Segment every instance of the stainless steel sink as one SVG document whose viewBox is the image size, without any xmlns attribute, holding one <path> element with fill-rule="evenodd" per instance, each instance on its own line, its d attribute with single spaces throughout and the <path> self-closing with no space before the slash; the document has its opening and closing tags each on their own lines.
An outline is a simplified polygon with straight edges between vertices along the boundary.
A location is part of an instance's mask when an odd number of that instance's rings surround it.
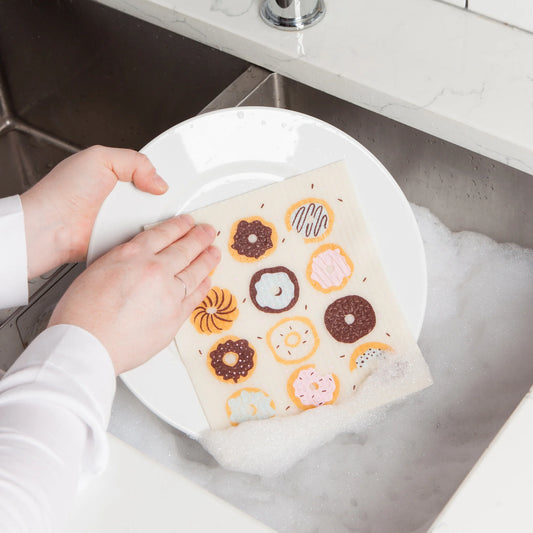
<svg viewBox="0 0 533 533">
<path fill-rule="evenodd" d="M 35 183 L 60 161 L 77 150 L 95 144 L 139 149 L 160 132 L 196 114 L 221 91 L 248 67 L 243 61 L 91 1 L 1 0 L 0 5 L 0 166 L 2 173 L 0 180 L 0 197 L 21 193 Z M 27 310 L 0 310 L 0 369 L 6 369 L 39 328 L 21 327 L 29 321 L 20 318 Z M 72 265 L 31 282 L 32 302 L 43 297 L 49 310 L 65 288 L 73 275 L 61 281 L 62 276 L 72 269 Z M 82 266 L 74 266 L 74 273 L 81 271 Z M 38 323 L 45 324 L 46 312 Z"/>
<path fill-rule="evenodd" d="M 13 122 L 0 131 L 0 164 L 9 178 L 0 182 L 1 195 L 22 192 L 69 152 L 94 143 L 138 148 L 167 128 L 195 114 L 233 106 L 267 106 L 282 107 L 315 116 L 347 132 L 374 153 L 391 172 L 410 201 L 428 207 L 453 230 L 476 230 L 501 242 L 508 241 L 533 248 L 533 177 L 521 172 L 261 68 L 246 65 L 242 61 L 91 2 L 45 2 L 6 0 L 0 3 L 0 54 Z M 157 459 L 194 479 L 198 470 L 208 471 L 219 468 L 201 446 L 159 420 L 119 384 L 111 431 L 144 450 L 149 449 Z M 68 266 L 40 281 L 28 308 L 14 310 L 0 327 L 0 368 L 6 368 L 45 324 L 50 309 L 83 266 Z M 115 413 L 128 412 L 142 432 L 125 432 Z M 246 485 L 254 480 L 227 471 L 223 483 Z M 207 487 L 224 497 L 226 486 Z M 495 433 L 504 420 L 495 420 Z M 273 495 L 265 493 L 264 507 Z M 516 390 L 516 404 L 523 392 Z M 441 510 L 428 509 L 428 516 Z M 471 456 L 471 466 L 478 457 Z"/>
</svg>

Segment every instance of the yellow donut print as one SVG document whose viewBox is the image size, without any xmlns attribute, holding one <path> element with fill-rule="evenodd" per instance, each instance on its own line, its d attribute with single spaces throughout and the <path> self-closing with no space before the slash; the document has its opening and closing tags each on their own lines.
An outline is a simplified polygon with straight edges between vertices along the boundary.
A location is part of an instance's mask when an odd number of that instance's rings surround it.
<svg viewBox="0 0 533 533">
<path fill-rule="evenodd" d="M 191 322 L 199 334 L 208 334 L 219 333 L 230 329 L 237 318 L 239 313 L 235 296 L 227 289 L 218 287 L 212 287 L 204 299 L 193 311 L 190 317 Z"/>
<path fill-rule="evenodd" d="M 306 317 L 299 316 L 284 318 L 274 325 L 267 333 L 266 340 L 267 344 L 278 362 L 286 365 L 291 364 L 298 364 L 310 358 L 317 350 L 319 343 L 319 338 L 316 329 L 311 321 Z"/>
</svg>

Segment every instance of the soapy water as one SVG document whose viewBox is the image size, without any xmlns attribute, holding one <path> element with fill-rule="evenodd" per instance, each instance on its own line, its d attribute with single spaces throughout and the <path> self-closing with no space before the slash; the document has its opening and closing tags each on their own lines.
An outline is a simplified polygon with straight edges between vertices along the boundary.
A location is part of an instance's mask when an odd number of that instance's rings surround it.
<svg viewBox="0 0 533 533">
<path fill-rule="evenodd" d="M 241 424 L 236 428 L 214 431 L 208 431 L 200 438 L 200 442 L 222 466 L 231 470 L 266 476 L 276 476 L 282 474 L 311 451 L 330 441 L 338 434 L 348 432 L 360 432 L 367 428 L 384 414 L 382 390 L 385 388 L 398 399 L 406 395 L 411 383 L 426 382 L 426 371 L 423 365 L 413 363 L 413 357 L 405 358 L 405 354 L 397 354 L 382 363 L 359 387 L 357 394 L 341 403 L 326 406 L 322 409 L 311 409 L 300 413 L 296 416 L 276 417 L 266 420 L 259 420 L 251 424 Z"/>
<path fill-rule="evenodd" d="M 110 427 L 111 432 L 189 478 L 280 532 L 314 531 L 386 533 L 421 532 L 428 528 L 533 383 L 533 350 L 530 331 L 533 320 L 533 251 L 509 244 L 498 244 L 483 235 L 466 232 L 452 233 L 427 210 L 413 206 L 423 236 L 428 266 L 428 305 L 419 344 L 435 381 L 432 387 L 352 421 L 341 420 L 342 413 L 323 407 L 318 417 L 299 415 L 300 420 L 285 440 L 291 452 L 282 458 L 274 448 L 275 436 L 261 431 L 254 437 L 244 424 L 236 429 L 251 450 L 241 461 L 230 439 L 218 439 L 215 433 L 204 443 L 216 457 L 229 467 L 255 473 L 236 472 L 223 467 L 196 442 L 172 429 L 142 406 L 121 386 L 118 391 Z M 387 365 L 374 379 L 383 379 L 399 369 Z"/>
</svg>

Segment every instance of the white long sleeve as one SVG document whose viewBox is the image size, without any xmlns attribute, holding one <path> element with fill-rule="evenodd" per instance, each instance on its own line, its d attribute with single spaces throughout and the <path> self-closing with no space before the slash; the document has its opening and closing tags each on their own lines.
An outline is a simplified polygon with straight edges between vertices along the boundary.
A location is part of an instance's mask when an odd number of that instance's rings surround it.
<svg viewBox="0 0 533 533">
<path fill-rule="evenodd" d="M 13 307 L 26 304 L 28 300 L 27 267 L 27 257 L 22 204 L 19 196 L 12 196 L 0 200 L 0 304 L 0 308 Z"/>
<path fill-rule="evenodd" d="M 107 351 L 96 338 L 84 330 L 74 326 L 58 325 L 44 331 L 34 340 L 0 381 L 0 533 L 60 532 L 62 523 L 72 506 L 80 482 L 103 469 L 107 459 L 107 442 L 105 433 L 115 390 L 115 379 L 113 367 Z M 24 292 L 17 278 L 18 291 L 0 292 L 0 306 L 24 303 Z M 24 234 L 23 219 L 12 211 L 6 215 L 19 222 L 10 221 L 10 227 L 13 231 Z M 2 278 L 0 286 L 15 284 L 10 278 Z M 12 249 L 3 247 L 1 262 Z M 7 276 L 16 266 L 0 271 Z M 18 271 L 26 269 L 24 252 L 24 264 L 18 264 Z M 2 246 L 9 246 L 9 240 L 1 240 Z M 7 227 L 3 222 L 0 215 L 0 228 Z M 4 200 L 0 200 L 0 214 L 2 210 Z M 19 248 L 21 242 L 15 242 L 14 247 Z M 10 300 L 3 300 L 8 293 Z"/>
</svg>

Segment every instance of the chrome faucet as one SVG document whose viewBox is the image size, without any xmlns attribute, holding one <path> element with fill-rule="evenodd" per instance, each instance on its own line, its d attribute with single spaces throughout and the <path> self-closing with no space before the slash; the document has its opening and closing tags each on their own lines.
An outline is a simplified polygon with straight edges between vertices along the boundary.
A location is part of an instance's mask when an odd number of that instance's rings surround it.
<svg viewBox="0 0 533 533">
<path fill-rule="evenodd" d="M 315 24 L 324 16 L 325 12 L 324 0 L 263 0 L 260 9 L 261 16 L 266 23 L 279 29 L 288 30 L 300 30 Z"/>
</svg>

